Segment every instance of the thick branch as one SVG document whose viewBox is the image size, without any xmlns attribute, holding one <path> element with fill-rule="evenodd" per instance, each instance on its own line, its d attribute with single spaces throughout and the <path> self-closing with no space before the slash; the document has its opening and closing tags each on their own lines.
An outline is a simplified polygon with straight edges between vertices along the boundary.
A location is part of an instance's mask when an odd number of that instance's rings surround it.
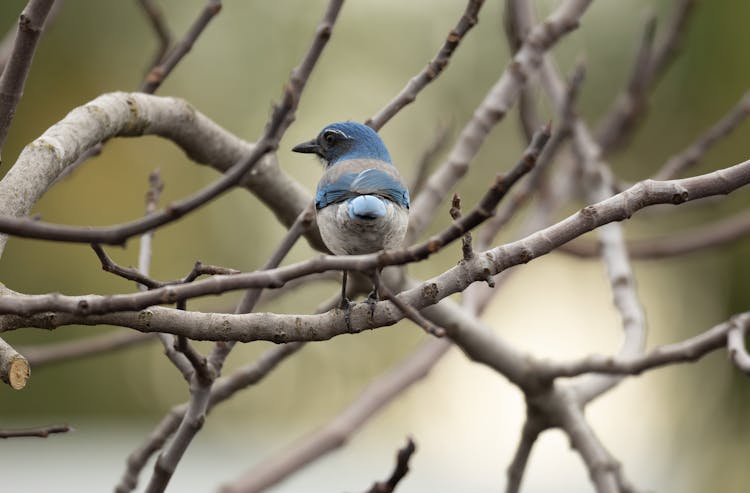
<svg viewBox="0 0 750 493">
<path fill-rule="evenodd" d="M 209 165 L 224 173 L 235 163 L 255 150 L 255 146 L 240 139 L 222 128 L 184 101 L 176 98 L 165 98 L 137 93 L 111 93 L 100 96 L 84 106 L 75 109 L 24 149 L 13 167 L 0 182 L 0 201 L 4 206 L 3 212 L 10 216 L 26 216 L 59 174 L 87 149 L 106 139 L 117 136 L 157 135 L 171 140 L 181 147 L 192 160 Z M 240 184 L 254 193 L 271 208 L 285 225 L 290 225 L 309 202 L 309 195 L 302 186 L 283 174 L 272 157 L 266 157 L 254 168 L 253 172 L 242 177 Z M 8 238 L 0 235 L 0 252 Z M 315 244 L 322 244 L 317 236 L 312 237 Z"/>
<path fill-rule="evenodd" d="M 254 287 L 280 286 L 288 280 L 308 274 L 330 270 L 368 271 L 381 266 L 406 263 L 414 257 L 411 249 L 358 256 L 322 257 L 270 270 L 227 276 L 217 276 L 190 284 L 157 289 L 149 292 L 107 296 L 10 295 L 0 296 L 0 312 L 22 316 L 5 318 L 2 331 L 24 325 L 52 328 L 71 323 L 97 324 L 108 323 L 132 327 L 145 332 L 159 330 L 198 339 L 251 341 L 261 339 L 283 342 L 295 340 L 322 340 L 348 331 L 342 311 L 335 310 L 324 315 L 294 315 L 260 314 L 238 315 L 186 312 L 155 307 L 139 312 L 121 312 L 102 316 L 89 314 L 118 310 L 134 310 L 159 303 L 172 303 L 180 299 Z M 458 265 L 418 287 L 399 294 L 404 302 L 420 309 L 464 289 L 471 283 L 546 254 L 563 244 L 602 225 L 626 219 L 642 208 L 657 204 L 677 204 L 719 194 L 726 194 L 750 183 L 750 160 L 732 167 L 691 178 L 662 182 L 647 180 L 601 202 L 589 206 L 559 222 L 517 241 L 494 248 Z M 352 327 L 363 330 L 393 323 L 401 319 L 400 313 L 389 301 L 375 304 L 371 319 L 370 307 L 355 306 L 351 313 Z M 463 234 L 461 228 L 450 227 L 456 239 Z M 424 245 L 416 245 L 420 252 Z M 63 313 L 43 314 L 50 311 Z"/>
<path fill-rule="evenodd" d="M 30 375 L 30 367 L 27 359 L 16 351 L 15 349 L 2 339 L 0 339 L 0 379 L 4 382 L 9 385 L 15 390 L 19 390 L 24 388 Z"/>
</svg>

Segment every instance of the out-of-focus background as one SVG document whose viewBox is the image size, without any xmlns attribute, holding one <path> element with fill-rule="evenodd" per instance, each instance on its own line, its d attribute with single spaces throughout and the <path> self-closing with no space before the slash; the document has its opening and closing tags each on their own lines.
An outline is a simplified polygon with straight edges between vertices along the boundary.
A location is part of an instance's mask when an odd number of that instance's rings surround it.
<svg viewBox="0 0 750 493">
<path fill-rule="evenodd" d="M 107 491 L 117 482 L 126 457 L 171 406 L 187 399 L 187 387 L 155 343 L 115 353 L 38 369 L 22 392 L 0 385 L 0 428 L 66 422 L 77 428 L 74 434 L 0 443 L 0 469 L 7 491 Z M 411 434 L 419 448 L 400 491 L 498 491 L 524 421 L 522 394 L 487 368 L 472 363 L 455 350 L 426 379 L 370 422 L 348 445 L 280 485 L 274 492 L 362 491 L 391 471 L 394 452 Z M 750 384 L 719 351 L 694 365 L 675 366 L 629 379 L 588 408 L 593 425 L 637 487 L 659 491 L 742 491 L 748 480 Z M 413 351 L 427 337 L 410 323 L 308 346 L 259 384 L 215 409 L 177 471 L 169 491 L 209 491 L 328 419 L 358 395 L 369 381 Z M 352 1 L 345 4 L 331 40 L 304 93 L 295 122 L 280 145 L 280 166 L 312 191 L 322 170 L 315 160 L 289 151 L 331 121 L 367 119 L 389 101 L 432 57 L 466 5 L 462 0 Z M 157 94 L 183 97 L 225 128 L 250 141 L 258 137 L 285 80 L 306 49 L 326 3 L 322 0 L 229 1 Z M 67 0 L 40 44 L 3 156 L 3 174 L 25 146 L 72 109 L 103 93 L 136 89 L 156 48 L 156 39 L 136 1 Z M 616 175 L 628 182 L 647 177 L 733 106 L 747 88 L 750 2 L 715 0 L 698 4 L 679 57 L 651 98 L 649 118 L 626 151 L 611 158 Z M 552 254 L 519 268 L 488 309 L 483 318 L 512 343 L 540 355 L 563 358 L 615 351 L 620 341 L 619 325 L 601 262 Z M 34 210 L 49 221 L 81 225 L 113 224 L 141 216 L 149 171 L 159 167 L 166 185 L 162 203 L 178 199 L 217 178 L 216 171 L 191 163 L 176 146 L 156 137 L 112 140 L 101 154 L 49 191 Z M 639 292 L 649 319 L 649 347 L 688 337 L 748 308 L 748 240 L 681 258 L 635 263 Z M 380 132 L 407 178 L 440 125 L 451 124 L 454 137 L 509 61 L 501 20 L 503 2 L 489 0 L 481 12 L 479 25 L 467 35 L 444 74 Z M 197 260 L 248 271 L 261 266 L 285 231 L 256 199 L 244 191 L 235 191 L 155 234 L 152 275 L 166 280 L 184 275 Z M 553 51 L 565 73 L 584 55 L 588 69 L 580 100 L 580 113 L 594 124 L 625 82 L 649 8 L 665 15 L 672 1 L 600 0 L 591 7 L 578 30 Z M 57 291 L 69 294 L 130 292 L 135 286 L 102 271 L 90 247 L 11 239 L 0 264 L 0 282 L 25 294 Z M 559 432 L 548 432 L 533 449 L 523 491 L 593 491 L 583 466 Z M 624 226 L 631 237 L 665 234 L 739 211 L 750 202 L 747 189 L 726 200 L 644 212 Z M 514 113 L 497 125 L 458 190 L 471 205 L 494 174 L 513 163 L 524 146 Z M 693 174 L 731 165 L 749 158 L 750 132 L 745 125 L 710 152 Z M 107 332 L 109 327 L 64 327 L 52 333 L 29 329 L 2 336 L 15 346 L 51 343 Z M 307 313 L 338 287 L 333 282 L 289 295 L 263 309 Z M 158 1 L 176 38 L 184 33 L 205 3 L 199 0 Z M 459 255 L 457 246 L 408 271 L 424 279 L 454 265 Z M 253 360 L 271 345 L 255 342 L 236 349 L 226 371 Z M 228 311 L 239 296 L 235 294 L 189 302 L 190 309 Z M 13 28 L 25 1 L 0 2 L 0 32 Z M 136 265 L 138 244 L 131 240 L 125 249 L 108 249 L 118 263 Z M 299 244 L 288 261 L 304 260 L 315 254 L 306 244 Z M 446 204 L 434 231 L 450 221 Z M 559 2 L 538 2 L 541 13 Z M 500 240 L 518 237 L 513 227 Z"/>
</svg>

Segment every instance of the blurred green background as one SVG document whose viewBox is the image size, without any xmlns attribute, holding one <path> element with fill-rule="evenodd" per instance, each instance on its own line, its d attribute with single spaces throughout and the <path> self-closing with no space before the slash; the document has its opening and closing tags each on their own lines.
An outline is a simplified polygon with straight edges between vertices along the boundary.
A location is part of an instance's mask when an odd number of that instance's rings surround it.
<svg viewBox="0 0 750 493">
<path fill-rule="evenodd" d="M 412 433 L 420 447 L 403 491 L 497 491 L 524 419 L 522 395 L 491 372 L 454 352 L 426 380 L 376 418 L 343 450 L 279 487 L 278 491 L 362 490 L 390 469 L 392 452 Z M 22 392 L 0 385 L 0 427 L 69 421 L 78 433 L 48 439 L 0 444 L 0 462 L 18 491 L 43 491 L 48 484 L 60 491 L 83 491 L 80 483 L 30 476 L 53 462 L 69 471 L 84 465 L 72 459 L 96 453 L 98 476 L 89 480 L 92 492 L 112 487 L 127 454 L 172 405 L 187 399 L 187 387 L 155 343 L 114 353 L 39 369 Z M 636 486 L 663 491 L 740 491 L 750 478 L 745 462 L 750 446 L 746 417 L 750 407 L 749 384 L 720 351 L 696 365 L 659 370 L 628 381 L 590 407 L 591 421 Z M 215 410 L 176 474 L 172 491 L 202 491 L 227 479 L 327 419 L 352 400 L 370 380 L 413 351 L 426 338 L 420 330 L 405 322 L 389 328 L 308 346 L 261 383 Z M 294 123 L 282 142 L 278 156 L 283 169 L 313 191 L 321 170 L 313 158 L 291 154 L 290 148 L 334 120 L 365 120 L 387 103 L 434 54 L 466 5 L 460 0 L 350 1 L 345 4 L 330 42 L 305 91 Z M 289 73 L 304 54 L 326 2 L 321 0 L 235 1 L 229 1 L 157 94 L 183 97 L 228 130 L 250 141 L 257 139 Z M 3 155 L 3 174 L 25 146 L 71 110 L 103 93 L 136 89 L 156 48 L 156 39 L 136 1 L 67 0 L 40 44 Z M 679 57 L 652 95 L 649 117 L 626 150 L 611 158 L 616 175 L 629 182 L 647 177 L 733 106 L 748 87 L 749 2 L 719 0 L 699 2 Z M 484 316 L 507 339 L 535 353 L 560 358 L 615 350 L 621 337 L 601 264 L 552 254 L 519 269 Z M 141 216 L 149 171 L 158 167 L 166 184 L 161 204 L 183 197 L 218 178 L 214 170 L 191 163 L 175 145 L 156 137 L 112 140 L 101 154 L 50 190 L 34 209 L 48 221 L 81 225 L 106 225 Z M 686 338 L 747 308 L 749 240 L 670 260 L 635 263 L 639 292 L 649 318 L 649 346 Z M 407 178 L 440 125 L 451 124 L 453 139 L 509 61 L 501 20 L 502 2 L 489 0 L 444 74 L 380 132 Z M 248 271 L 261 266 L 285 231 L 252 195 L 236 190 L 155 234 L 152 275 L 169 280 L 187 273 L 196 260 Z M 658 11 L 662 21 L 672 1 L 600 0 L 587 11 L 581 27 L 553 50 L 564 73 L 583 55 L 588 69 L 580 100 L 580 113 L 594 124 L 625 83 L 648 9 Z M 0 282 L 25 294 L 57 291 L 68 294 L 129 292 L 135 286 L 102 271 L 90 247 L 11 239 L 0 264 Z M 544 435 L 531 457 L 525 491 L 590 491 L 585 470 L 558 433 Z M 472 205 L 493 175 L 513 163 L 524 146 L 514 113 L 497 125 L 457 191 Z M 750 200 L 743 189 L 725 200 L 642 214 L 625 225 L 630 237 L 664 234 L 740 211 Z M 708 154 L 692 175 L 747 160 L 750 133 L 744 125 Z M 13 345 L 46 344 L 106 332 L 108 327 L 66 327 L 50 333 L 29 329 L 3 335 Z M 332 282 L 291 294 L 262 309 L 307 314 L 338 288 Z M 176 39 L 186 31 L 205 2 L 195 0 L 159 1 Z M 427 279 L 456 263 L 458 248 L 449 248 L 429 262 L 408 267 L 411 275 Z M 258 343 L 240 346 L 229 359 L 227 371 L 251 361 L 271 345 Z M 0 2 L 0 32 L 13 28 L 25 1 Z M 191 310 L 230 310 L 240 295 L 191 301 Z M 120 264 L 136 265 L 138 244 L 132 240 L 125 249 L 107 249 Z M 300 243 L 287 261 L 305 260 L 316 253 Z M 450 221 L 446 203 L 433 232 Z M 544 13 L 559 2 L 538 2 Z M 534 90 L 541 107 L 547 108 L 542 91 Z M 518 232 L 511 228 L 503 238 L 516 239 Z"/>
</svg>

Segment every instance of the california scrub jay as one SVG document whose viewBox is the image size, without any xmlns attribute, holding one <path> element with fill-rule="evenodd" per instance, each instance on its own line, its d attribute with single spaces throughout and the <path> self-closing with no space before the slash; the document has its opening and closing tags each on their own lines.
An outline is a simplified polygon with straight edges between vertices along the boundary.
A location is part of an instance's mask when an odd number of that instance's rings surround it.
<svg viewBox="0 0 750 493">
<path fill-rule="evenodd" d="M 302 153 L 315 153 L 326 165 L 326 169 L 317 187 L 315 202 L 318 224 L 323 242 L 335 255 L 352 255 L 372 253 L 380 250 L 397 248 L 402 245 L 408 225 L 409 193 L 383 142 L 376 132 L 369 127 L 355 122 L 332 123 L 324 128 L 316 138 L 296 146 L 291 150 Z M 348 307 L 350 303 L 346 296 L 347 271 L 343 272 L 342 307 Z M 374 275 L 374 289 L 367 301 L 377 301 L 378 271 Z"/>
</svg>

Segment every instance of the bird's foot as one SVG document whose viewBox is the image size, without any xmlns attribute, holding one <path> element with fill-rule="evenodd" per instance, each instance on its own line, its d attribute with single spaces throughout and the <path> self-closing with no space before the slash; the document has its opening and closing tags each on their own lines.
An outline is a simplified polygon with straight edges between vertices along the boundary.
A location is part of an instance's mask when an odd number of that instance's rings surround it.
<svg viewBox="0 0 750 493">
<path fill-rule="evenodd" d="M 352 306 L 355 304 L 347 297 L 342 297 L 339 306 L 340 309 L 350 311 Z"/>
<path fill-rule="evenodd" d="M 377 291 L 373 290 L 364 301 L 369 306 L 370 310 L 370 317 L 373 318 L 376 304 L 380 301 Z"/>
<path fill-rule="evenodd" d="M 352 329 L 351 324 L 351 309 L 354 304 L 348 297 L 343 297 L 339 305 L 339 308 L 344 311 L 344 317 L 346 326 L 349 331 Z"/>
</svg>

